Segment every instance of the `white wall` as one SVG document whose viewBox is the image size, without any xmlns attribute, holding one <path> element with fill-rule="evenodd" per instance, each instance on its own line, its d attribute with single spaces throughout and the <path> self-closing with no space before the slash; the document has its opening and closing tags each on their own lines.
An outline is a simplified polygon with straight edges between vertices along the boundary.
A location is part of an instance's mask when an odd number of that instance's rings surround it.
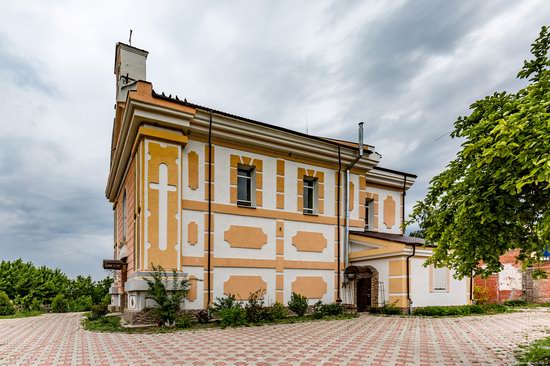
<svg viewBox="0 0 550 366">
<path fill-rule="evenodd" d="M 442 306 L 449 305 L 466 305 L 469 297 L 467 289 L 469 279 L 457 280 L 453 278 L 454 271 L 450 271 L 449 275 L 450 277 L 448 292 L 430 292 L 430 272 L 429 268 L 422 266 L 426 258 L 411 258 L 411 298 L 413 302 L 413 307 L 432 306 L 438 305 Z"/>
</svg>

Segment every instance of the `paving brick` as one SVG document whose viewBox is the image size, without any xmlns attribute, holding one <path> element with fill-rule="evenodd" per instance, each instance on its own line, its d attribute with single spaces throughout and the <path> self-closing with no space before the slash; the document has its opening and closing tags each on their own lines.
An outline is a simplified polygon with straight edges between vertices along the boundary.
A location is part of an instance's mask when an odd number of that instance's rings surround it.
<svg viewBox="0 0 550 366">
<path fill-rule="evenodd" d="M 87 332 L 81 328 L 81 314 L 51 314 L 30 318 L 0 320 L 0 365 L 248 365 L 319 365 L 323 364 L 350 365 L 501 365 L 514 364 L 514 352 L 517 346 L 548 335 L 545 331 L 550 325 L 550 309 L 539 308 L 521 312 L 489 316 L 454 318 L 411 318 L 362 315 L 358 319 L 252 327 L 202 330 L 162 334 L 131 334 Z"/>
</svg>

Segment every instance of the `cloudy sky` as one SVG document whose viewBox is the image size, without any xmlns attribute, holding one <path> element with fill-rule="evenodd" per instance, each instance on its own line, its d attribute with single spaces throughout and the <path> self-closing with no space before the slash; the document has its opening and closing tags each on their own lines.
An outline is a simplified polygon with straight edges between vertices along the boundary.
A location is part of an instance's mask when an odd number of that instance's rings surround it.
<svg viewBox="0 0 550 366">
<path fill-rule="evenodd" d="M 91 273 L 96 279 L 105 276 L 100 260 L 112 256 L 112 208 L 103 195 L 108 169 L 115 86 L 113 71 L 115 42 L 128 40 L 129 29 L 133 29 L 133 45 L 149 51 L 147 75 L 156 90 L 184 97 L 193 102 L 270 123 L 318 135 L 356 140 L 356 122 L 366 121 L 366 140 L 383 155 L 382 166 L 414 173 L 420 177 L 407 196 L 408 208 L 425 194 L 429 180 L 453 158 L 460 144 L 447 137 L 457 116 L 466 114 L 472 101 L 498 90 L 516 91 L 523 83 L 514 79 L 542 25 L 550 23 L 550 5 L 545 1 L 429 1 L 425 0 L 343 1 L 154 1 L 85 1 L 0 1 L 0 259 L 22 258 L 38 264 L 59 267 L 70 275 Z"/>
</svg>

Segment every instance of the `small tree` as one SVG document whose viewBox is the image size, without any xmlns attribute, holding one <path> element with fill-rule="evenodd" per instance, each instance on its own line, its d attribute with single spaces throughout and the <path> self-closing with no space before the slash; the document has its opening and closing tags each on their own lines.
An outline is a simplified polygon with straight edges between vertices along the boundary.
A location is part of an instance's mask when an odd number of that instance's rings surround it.
<svg viewBox="0 0 550 366">
<path fill-rule="evenodd" d="M 2 291 L 0 291 L 0 316 L 5 315 L 11 315 L 15 313 L 16 311 L 15 307 L 11 301 L 6 293 Z"/>
<path fill-rule="evenodd" d="M 181 305 L 190 288 L 190 283 L 188 279 L 184 278 L 180 279 L 179 275 L 174 268 L 172 272 L 172 287 L 168 290 L 165 286 L 170 282 L 167 274 L 162 267 L 153 265 L 153 272 L 151 272 L 152 279 L 144 278 L 149 287 L 146 298 L 156 301 L 157 306 L 153 308 L 153 311 L 164 324 L 170 325 L 174 324 L 177 316 L 177 312 L 181 309 Z"/>
<path fill-rule="evenodd" d="M 57 294 L 52 301 L 51 306 L 51 308 L 52 312 L 57 313 L 64 313 L 68 311 L 69 309 L 69 304 L 68 300 L 61 294 Z"/>
<path fill-rule="evenodd" d="M 295 313 L 299 316 L 303 316 L 307 310 L 308 306 L 308 302 L 306 297 L 302 295 L 293 292 L 291 296 L 291 298 L 288 304 L 289 309 Z"/>
</svg>

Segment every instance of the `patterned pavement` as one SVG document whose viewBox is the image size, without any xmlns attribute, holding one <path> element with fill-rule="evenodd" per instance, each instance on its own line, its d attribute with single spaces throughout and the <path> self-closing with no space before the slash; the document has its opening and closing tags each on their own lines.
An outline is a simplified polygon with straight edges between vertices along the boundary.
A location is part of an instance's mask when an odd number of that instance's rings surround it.
<svg viewBox="0 0 550 366">
<path fill-rule="evenodd" d="M 99 333 L 84 331 L 80 324 L 81 314 L 51 314 L 30 318 L 0 320 L 0 365 L 344 365 L 514 365 L 514 352 L 517 346 L 548 335 L 547 331 L 550 327 L 550 309 L 536 309 L 528 311 L 490 316 L 455 318 L 411 318 L 362 315 L 358 319 L 238 328 L 200 330 L 161 334 L 131 334 Z"/>
</svg>

